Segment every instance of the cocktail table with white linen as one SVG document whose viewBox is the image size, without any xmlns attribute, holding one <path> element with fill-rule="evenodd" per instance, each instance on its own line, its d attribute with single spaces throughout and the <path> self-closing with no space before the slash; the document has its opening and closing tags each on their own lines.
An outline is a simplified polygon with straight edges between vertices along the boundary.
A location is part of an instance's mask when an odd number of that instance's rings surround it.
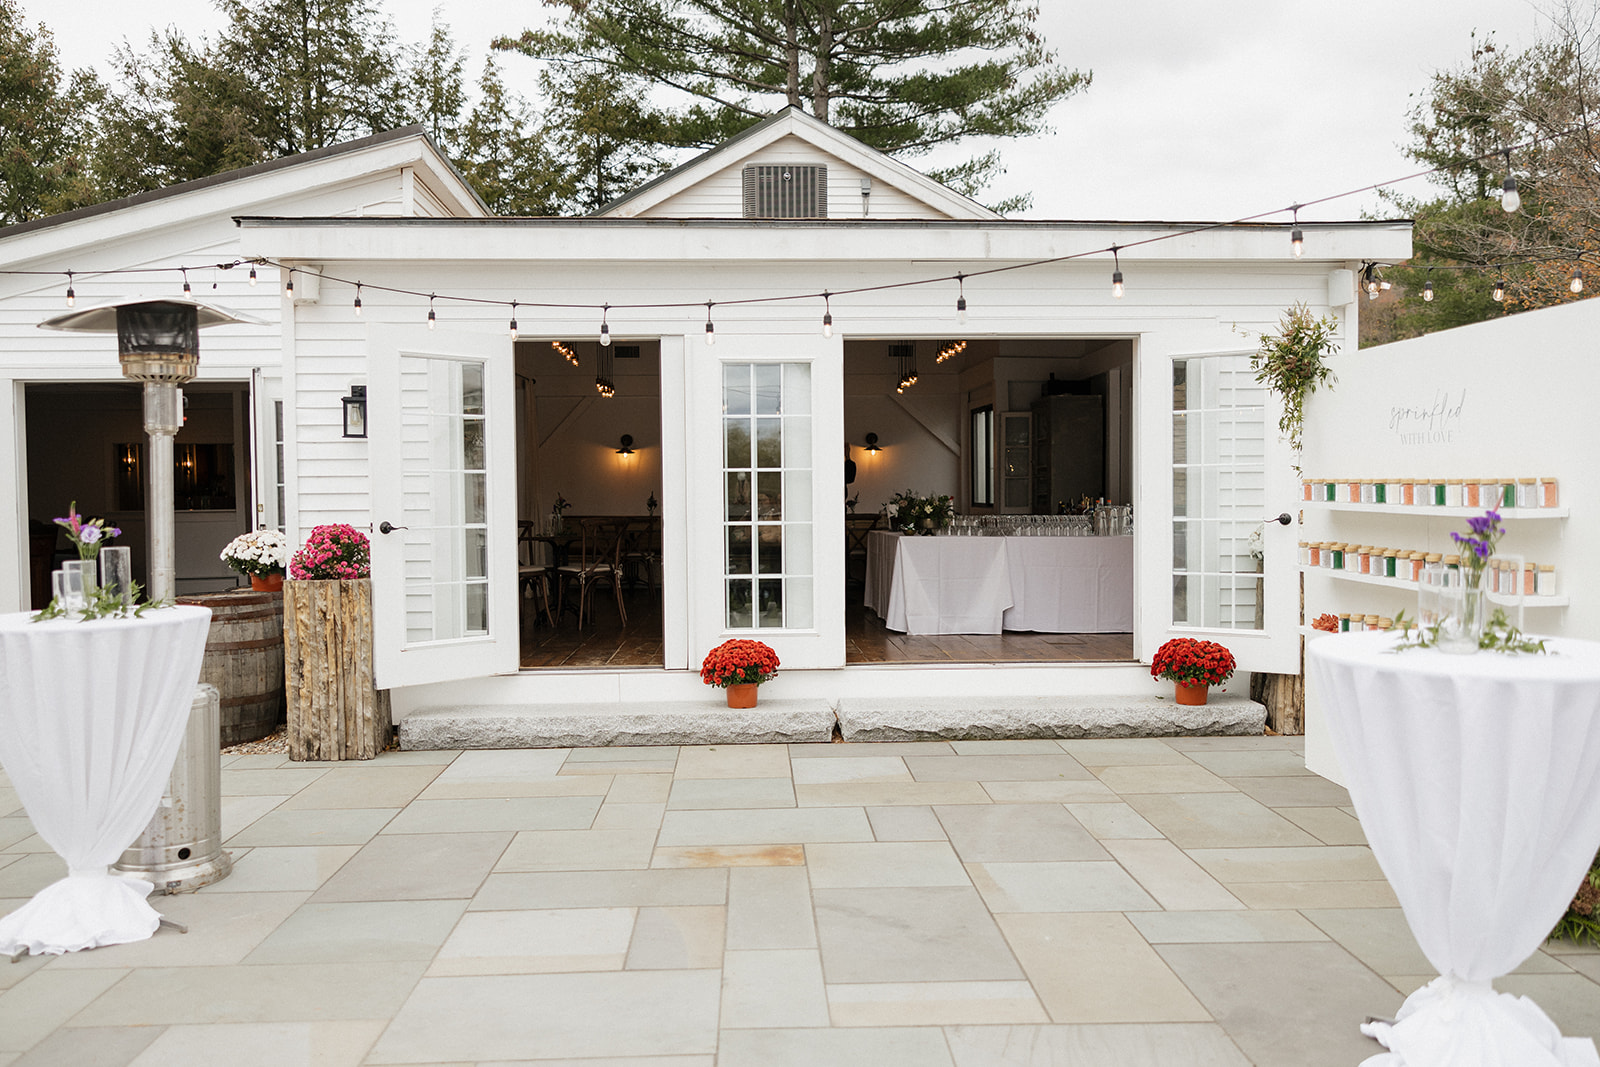
<svg viewBox="0 0 1600 1067">
<path fill-rule="evenodd" d="M 1362 827 L 1424 954 L 1442 976 L 1407 997 L 1393 1026 L 1379 1022 L 1362 1027 L 1390 1050 L 1365 1062 L 1386 1067 L 1538 1067 L 1600 1064 L 1591 1038 L 1565 1038 L 1532 1000 L 1494 992 L 1491 981 L 1512 971 L 1538 948 L 1565 910 L 1600 846 L 1600 643 L 1548 639 L 1549 655 L 1447 654 L 1432 650 L 1392 651 L 1399 638 L 1390 633 L 1362 633 L 1326 638 L 1308 645 L 1308 661 L 1326 700 L 1328 724 Z"/>
<path fill-rule="evenodd" d="M 160 801 L 185 730 L 202 662 L 211 612 L 203 607 L 180 606 L 150 611 L 140 618 L 31 622 L 29 613 L 0 616 L 0 760 L 39 836 L 68 862 L 69 876 L 42 889 L 24 906 L 0 919 L 0 953 L 59 953 L 149 938 L 159 926 L 160 915 L 146 902 L 150 882 L 111 875 L 108 869 L 148 825 Z"/>
</svg>

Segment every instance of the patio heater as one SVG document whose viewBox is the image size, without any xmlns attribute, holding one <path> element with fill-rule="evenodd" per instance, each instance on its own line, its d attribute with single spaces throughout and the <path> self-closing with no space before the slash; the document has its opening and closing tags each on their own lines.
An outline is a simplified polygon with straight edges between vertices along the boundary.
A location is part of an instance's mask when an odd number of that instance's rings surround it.
<svg viewBox="0 0 1600 1067">
<path fill-rule="evenodd" d="M 155 601 L 175 596 L 174 436 L 183 425 L 181 385 L 196 376 L 199 358 L 198 332 L 203 327 L 231 324 L 265 324 L 262 320 L 190 298 L 133 301 L 78 310 L 41 322 L 41 328 L 75 332 L 116 333 L 123 376 L 143 384 L 143 416 L 150 456 L 146 511 L 149 534 L 149 597 Z M 221 848 L 220 799 L 220 707 L 215 687 L 198 685 L 188 724 L 161 806 L 142 835 L 124 853 L 114 869 L 141 877 L 168 893 L 194 890 L 227 876 L 232 860 Z"/>
</svg>

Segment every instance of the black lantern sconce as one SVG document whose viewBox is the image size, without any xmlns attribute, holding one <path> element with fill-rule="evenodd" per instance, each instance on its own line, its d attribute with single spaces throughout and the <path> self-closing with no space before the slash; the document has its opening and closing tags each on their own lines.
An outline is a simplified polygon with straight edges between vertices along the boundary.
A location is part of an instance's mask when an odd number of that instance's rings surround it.
<svg viewBox="0 0 1600 1067">
<path fill-rule="evenodd" d="M 865 435 L 865 442 L 864 451 L 871 453 L 877 453 L 883 451 L 878 444 L 878 434 L 870 432 Z"/>
<path fill-rule="evenodd" d="M 622 434 L 620 440 L 620 446 L 616 451 L 617 455 L 628 456 L 634 454 L 633 443 L 633 437 L 629 434 Z"/>
<path fill-rule="evenodd" d="M 351 385 L 349 394 L 341 399 L 343 407 L 343 437 L 362 439 L 367 438 L 367 412 L 366 387 L 362 385 Z"/>
</svg>

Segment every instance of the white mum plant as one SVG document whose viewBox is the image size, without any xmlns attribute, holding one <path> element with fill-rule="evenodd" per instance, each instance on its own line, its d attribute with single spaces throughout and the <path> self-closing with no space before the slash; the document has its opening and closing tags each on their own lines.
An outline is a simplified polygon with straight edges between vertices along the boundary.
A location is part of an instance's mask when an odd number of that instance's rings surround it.
<svg viewBox="0 0 1600 1067">
<path fill-rule="evenodd" d="M 262 529 L 243 534 L 232 540 L 221 553 L 220 558 L 232 569 L 245 575 L 265 576 L 285 573 L 289 556 L 287 540 L 282 532 L 272 529 Z"/>
</svg>

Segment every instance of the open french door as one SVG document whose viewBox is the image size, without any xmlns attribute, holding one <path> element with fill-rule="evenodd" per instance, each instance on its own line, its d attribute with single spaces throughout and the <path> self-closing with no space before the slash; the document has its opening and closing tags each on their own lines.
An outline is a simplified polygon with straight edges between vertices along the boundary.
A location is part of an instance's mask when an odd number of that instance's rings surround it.
<svg viewBox="0 0 1600 1067">
<path fill-rule="evenodd" d="M 513 672 L 518 668 L 514 377 L 511 345 L 503 335 L 475 334 L 375 325 L 369 328 L 368 423 L 372 494 L 372 559 L 376 685 L 386 688 Z"/>
<path fill-rule="evenodd" d="M 1146 391 L 1145 411 L 1156 416 L 1141 434 L 1140 474 L 1149 487 L 1140 572 L 1158 580 L 1141 591 L 1141 615 L 1150 625 L 1141 626 L 1139 655 L 1147 661 L 1169 637 L 1188 636 L 1213 640 L 1230 648 L 1242 670 L 1295 674 L 1299 671 L 1299 607 L 1296 544 L 1298 497 L 1293 452 L 1278 431 L 1280 400 L 1256 380 L 1247 351 L 1160 355 L 1141 351 L 1141 384 Z M 1289 525 L 1274 520 L 1286 513 Z"/>
</svg>

